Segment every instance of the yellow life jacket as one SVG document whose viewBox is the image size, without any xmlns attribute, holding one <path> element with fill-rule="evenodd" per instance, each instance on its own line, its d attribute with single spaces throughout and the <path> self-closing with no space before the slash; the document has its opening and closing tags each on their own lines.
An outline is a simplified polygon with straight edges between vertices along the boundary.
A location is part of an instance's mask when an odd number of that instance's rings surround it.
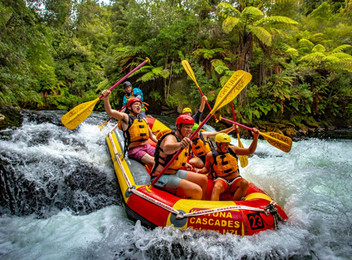
<svg viewBox="0 0 352 260">
<path fill-rule="evenodd" d="M 217 151 L 213 151 L 213 154 L 214 162 L 212 166 L 213 170 L 215 173 L 216 177 L 226 177 L 238 171 L 238 163 L 236 154 L 229 147 L 228 152 L 224 153 L 220 153 Z"/>
<path fill-rule="evenodd" d="M 201 132 L 199 134 L 199 138 L 195 139 L 192 140 L 192 146 L 191 144 L 192 149 L 192 153 L 196 156 L 198 157 L 202 157 L 207 155 L 207 153 L 211 151 L 211 148 L 208 142 L 206 141 L 205 140 Z"/>
<path fill-rule="evenodd" d="M 165 137 L 171 134 L 175 136 L 178 142 L 182 141 L 181 140 L 175 133 L 176 132 L 171 132 L 161 137 L 156 146 L 154 155 L 155 157 L 155 163 L 152 171 L 151 174 L 152 175 L 159 164 L 165 167 L 167 164 L 173 157 L 177 152 L 177 150 L 175 153 L 165 156 L 167 157 L 162 157 L 160 156 L 160 152 L 164 152 L 160 146 L 161 142 L 163 141 Z M 184 166 L 187 161 L 189 154 L 189 147 L 186 147 L 188 148 L 183 149 L 181 153 L 178 156 L 171 164 L 165 172 L 165 174 L 175 174 L 180 168 Z"/>
<path fill-rule="evenodd" d="M 142 143 L 148 140 L 149 138 L 149 131 L 148 124 L 144 118 L 132 117 L 134 116 L 129 115 L 129 120 L 128 127 L 127 129 L 122 132 L 124 132 L 124 136 L 127 143 L 127 147 L 132 143 Z"/>
</svg>

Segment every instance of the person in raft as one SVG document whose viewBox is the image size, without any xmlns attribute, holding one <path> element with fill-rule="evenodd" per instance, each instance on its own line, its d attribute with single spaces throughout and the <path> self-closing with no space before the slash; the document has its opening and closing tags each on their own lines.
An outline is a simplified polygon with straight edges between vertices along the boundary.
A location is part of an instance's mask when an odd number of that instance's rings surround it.
<svg viewBox="0 0 352 260">
<path fill-rule="evenodd" d="M 146 114 L 146 112 L 145 108 L 143 104 L 143 93 L 141 89 L 137 88 L 138 87 L 133 88 L 131 83 L 129 81 L 125 81 L 123 84 L 125 91 L 125 95 L 124 93 L 122 105 L 124 106 L 127 105 L 128 101 L 133 98 L 137 98 L 141 100 L 142 102 L 142 106 L 141 110 L 140 115 L 142 118 L 145 118 Z"/>
<path fill-rule="evenodd" d="M 129 113 L 121 112 L 111 108 L 110 101 L 109 103 L 110 90 L 104 90 L 102 93 L 104 101 L 104 107 L 107 114 L 121 122 L 121 128 L 123 131 L 125 139 L 125 152 L 128 151 L 128 158 L 134 159 L 138 161 L 152 166 L 154 163 L 154 156 L 155 148 L 148 143 L 147 142 L 149 138 L 153 141 L 158 142 L 145 119 L 140 116 L 142 106 L 142 102 L 140 99 L 136 98 L 129 99 L 126 107 Z"/>
<path fill-rule="evenodd" d="M 249 184 L 239 173 L 238 162 L 236 154 L 239 155 L 248 155 L 253 154 L 256 149 L 259 133 L 257 129 L 253 128 L 252 131 L 254 138 L 251 144 L 248 148 L 241 148 L 230 144 L 231 139 L 229 135 L 224 133 L 219 133 L 215 136 L 216 150 L 208 153 L 206 159 L 205 166 L 200 170 L 196 172 L 204 174 L 212 169 L 214 176 L 214 184 L 211 196 L 211 200 L 219 200 L 221 194 L 227 191 L 234 193 L 233 200 L 237 201 L 243 199 L 248 189 Z"/>
<path fill-rule="evenodd" d="M 203 199 L 205 198 L 208 181 L 207 176 L 196 173 L 190 170 L 194 169 L 187 161 L 189 154 L 189 148 L 191 144 L 189 137 L 191 135 L 194 122 L 193 118 L 187 115 L 180 115 L 176 120 L 176 129 L 178 130 L 166 134 L 157 142 L 155 153 L 155 163 L 151 173 L 151 181 L 153 181 L 159 174 L 178 151 L 178 150 L 183 149 L 179 155 L 171 164 L 162 176 L 158 180 L 155 184 L 155 186 L 181 197 L 185 196 L 185 197 L 193 199 Z"/>
<path fill-rule="evenodd" d="M 191 154 L 192 158 L 188 161 L 193 167 L 198 168 L 203 168 L 205 164 L 205 161 L 207 153 L 215 149 L 213 144 L 211 143 L 210 138 L 212 138 L 216 136 L 216 134 L 221 133 L 229 133 L 234 130 L 236 129 L 234 124 L 232 127 L 216 132 L 209 132 L 201 130 L 196 134 L 192 140 L 191 149 Z M 192 128 L 192 134 L 199 126 L 196 122 Z"/>
<path fill-rule="evenodd" d="M 192 112 L 191 108 L 187 107 L 182 110 L 182 115 L 186 115 L 191 116 L 194 120 L 195 123 L 200 124 L 200 120 L 205 107 L 205 104 L 207 100 L 207 97 L 204 95 L 203 95 L 201 100 L 201 104 L 199 108 L 196 113 L 192 116 Z"/>
</svg>

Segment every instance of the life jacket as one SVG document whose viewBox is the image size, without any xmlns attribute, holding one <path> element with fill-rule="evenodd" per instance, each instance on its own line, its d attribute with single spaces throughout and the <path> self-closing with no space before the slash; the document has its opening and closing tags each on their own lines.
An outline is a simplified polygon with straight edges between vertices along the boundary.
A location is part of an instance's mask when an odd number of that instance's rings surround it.
<svg viewBox="0 0 352 260">
<path fill-rule="evenodd" d="M 163 150 L 160 146 L 165 137 L 171 134 L 175 136 L 178 142 L 182 141 L 181 140 L 176 134 L 174 131 L 171 132 L 164 135 L 159 139 L 155 149 L 154 158 L 155 156 L 155 163 L 151 173 L 151 175 L 154 173 L 156 168 L 161 164 L 164 168 L 167 164 L 173 157 L 177 152 L 177 150 L 175 153 L 165 156 L 167 157 L 161 157 L 159 152 L 163 152 Z M 182 151 L 178 156 L 171 164 L 165 172 L 165 174 L 175 174 L 180 168 L 184 166 L 187 161 L 189 154 L 189 147 L 187 147 L 182 150 Z"/>
<path fill-rule="evenodd" d="M 127 150 L 126 148 L 132 143 L 140 143 L 140 144 L 148 140 L 149 138 L 149 131 L 148 124 L 144 118 L 135 117 L 130 115 L 128 115 L 129 117 L 128 122 L 128 126 L 126 130 L 122 130 L 125 138 L 125 151 Z"/>
<path fill-rule="evenodd" d="M 225 178 L 238 171 L 238 160 L 236 155 L 233 151 L 233 150 L 229 148 L 227 153 L 221 153 L 216 150 L 213 150 L 212 153 L 214 160 L 214 162 L 212 166 L 212 169 L 215 174 L 216 175 L 212 177 L 221 177 Z"/>
<path fill-rule="evenodd" d="M 199 134 L 199 138 L 193 139 L 192 142 L 191 149 L 192 147 L 192 152 L 195 156 L 200 157 L 202 157 L 207 155 L 207 153 L 211 151 L 211 147 L 209 143 L 210 142 L 205 141 L 204 137 L 201 132 Z"/>
</svg>

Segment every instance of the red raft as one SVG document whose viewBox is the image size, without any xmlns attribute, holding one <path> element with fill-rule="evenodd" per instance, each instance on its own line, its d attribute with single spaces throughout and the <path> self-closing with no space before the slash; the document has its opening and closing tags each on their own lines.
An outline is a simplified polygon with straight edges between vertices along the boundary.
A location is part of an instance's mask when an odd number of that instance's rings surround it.
<svg viewBox="0 0 352 260">
<path fill-rule="evenodd" d="M 114 127 L 107 135 L 106 140 L 110 153 L 127 215 L 131 219 L 135 221 L 140 220 L 143 225 L 153 228 L 159 226 L 163 227 L 172 225 L 176 228 L 190 228 L 198 230 L 212 230 L 223 234 L 227 233 L 241 235 L 252 235 L 264 230 L 273 229 L 277 229 L 279 221 L 287 221 L 287 216 L 280 206 L 263 191 L 251 183 L 246 195 L 244 201 L 223 200 L 226 196 L 222 196 L 222 200 L 218 201 L 202 200 L 192 200 L 178 197 L 170 193 L 151 186 L 150 176 L 148 170 L 143 165 L 136 161 L 123 156 L 123 147 L 124 139 L 121 131 Z M 148 122 L 154 134 L 158 137 L 170 130 L 163 124 L 155 118 L 147 117 Z M 214 182 L 210 181 L 207 194 L 209 198 L 213 183 Z"/>
</svg>

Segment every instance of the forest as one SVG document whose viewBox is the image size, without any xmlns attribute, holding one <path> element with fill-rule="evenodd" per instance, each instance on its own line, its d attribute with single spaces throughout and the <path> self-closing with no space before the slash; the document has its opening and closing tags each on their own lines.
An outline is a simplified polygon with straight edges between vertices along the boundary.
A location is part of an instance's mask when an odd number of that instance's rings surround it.
<svg viewBox="0 0 352 260">
<path fill-rule="evenodd" d="M 274 123 L 305 131 L 309 128 L 335 128 L 352 127 L 352 0 L 295 0 L 232 0 L 228 1 L 214 0 L 113 0 L 109 1 L 87 0 L 0 0 L 0 107 L 12 106 L 26 109 L 43 110 L 69 110 L 81 103 L 97 98 L 103 90 L 111 86 L 148 57 L 152 62 L 144 66 L 129 78 L 133 85 L 143 90 L 145 100 L 149 105 L 149 112 L 157 114 L 181 111 L 185 105 L 197 110 L 201 99 L 199 90 L 183 69 L 180 61 L 189 60 L 198 83 L 210 104 L 214 104 L 218 92 L 236 70 L 244 70 L 252 73 L 253 79 L 234 101 L 237 120 L 251 125 Z M 122 84 L 113 90 L 111 101 L 114 108 L 120 108 L 124 91 Z M 224 115 L 231 115 L 231 106 L 226 106 L 219 112 Z M 94 107 L 96 111 L 104 111 L 103 102 Z"/>
</svg>

